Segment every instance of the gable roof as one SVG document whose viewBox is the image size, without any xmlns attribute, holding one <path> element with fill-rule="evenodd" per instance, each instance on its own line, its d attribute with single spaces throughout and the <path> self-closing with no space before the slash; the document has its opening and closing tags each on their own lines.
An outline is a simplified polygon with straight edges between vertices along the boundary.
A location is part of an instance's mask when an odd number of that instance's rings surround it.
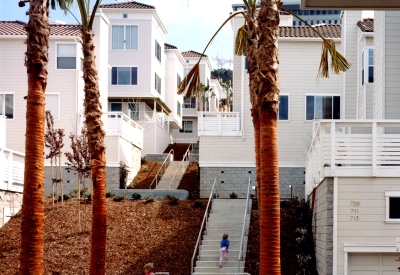
<svg viewBox="0 0 400 275">
<path fill-rule="evenodd" d="M 286 37 L 307 38 L 318 38 L 319 36 L 307 26 L 280 26 L 279 29 L 279 37 Z M 340 38 L 341 36 L 341 26 L 339 25 L 329 25 L 321 24 L 319 25 L 315 25 L 314 27 L 326 38 Z"/>
<path fill-rule="evenodd" d="M 179 49 L 175 46 L 167 43 L 164 43 L 164 48 L 167 49 Z"/>
<path fill-rule="evenodd" d="M 0 35 L 26 35 L 26 31 L 25 31 L 24 27 L 27 23 L 20 21 L 0 21 Z M 80 26 L 75 24 L 58 24 L 52 25 L 51 23 L 50 28 L 50 35 L 63 36 L 79 36 L 80 34 Z"/>
<path fill-rule="evenodd" d="M 191 50 L 187 51 L 182 52 L 182 56 L 185 57 L 199 57 L 204 56 L 202 57 L 207 57 L 207 55 L 199 53 L 195 51 Z"/>
<path fill-rule="evenodd" d="M 145 4 L 134 1 L 130 1 L 128 2 L 115 3 L 109 4 L 105 4 L 99 5 L 99 8 L 109 8 L 126 9 L 155 9 L 155 7 L 150 5 Z"/>
<path fill-rule="evenodd" d="M 374 32 L 374 19 L 372 18 L 365 18 L 367 19 L 363 19 L 363 21 L 359 21 L 357 24 L 357 25 L 361 30 L 363 32 Z"/>
</svg>

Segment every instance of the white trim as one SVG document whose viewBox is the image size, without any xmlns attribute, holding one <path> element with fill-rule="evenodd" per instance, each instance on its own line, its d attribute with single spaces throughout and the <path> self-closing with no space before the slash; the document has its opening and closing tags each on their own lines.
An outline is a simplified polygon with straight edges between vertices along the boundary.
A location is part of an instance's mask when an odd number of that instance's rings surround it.
<svg viewBox="0 0 400 275">
<path fill-rule="evenodd" d="M 341 23 L 342 29 L 342 40 L 341 44 L 343 51 L 343 56 L 346 56 L 347 52 L 347 47 L 346 49 L 347 41 L 347 13 L 345 17 L 345 11 L 341 11 L 341 13 L 340 17 L 342 20 L 342 25 Z M 342 80 L 343 84 L 342 83 L 343 90 L 343 94 L 341 93 L 340 95 L 341 97 L 340 101 L 344 103 L 340 105 L 341 113 L 342 114 L 343 112 L 343 118 L 340 114 L 340 119 L 346 119 L 346 89 L 347 89 L 346 85 L 347 73 L 345 72 L 344 71 Z M 345 26 L 344 28 L 342 27 Z"/>
<path fill-rule="evenodd" d="M 369 50 L 373 50 L 374 58 L 375 59 L 375 55 L 374 46 L 364 46 L 361 52 L 362 52 L 362 57 L 364 61 L 363 64 L 364 64 L 364 68 L 363 68 L 361 63 L 361 70 L 364 70 L 364 77 L 363 86 L 365 86 L 369 84 L 372 84 L 372 86 L 374 82 L 370 82 L 368 81 L 369 77 L 369 66 L 370 68 L 369 61 Z M 373 59 L 373 68 L 375 65 L 375 63 Z M 374 73 L 375 75 L 375 70 Z M 375 79 L 374 80 L 375 82 Z"/>
<path fill-rule="evenodd" d="M 283 122 L 289 122 L 290 120 L 290 93 L 280 93 L 279 96 L 287 96 L 288 98 L 288 119 L 286 120 L 280 120 L 279 117 L 279 112 L 278 115 L 278 121 Z M 279 103 L 280 105 L 280 100 Z M 242 113 L 243 115 L 243 112 Z"/>
<path fill-rule="evenodd" d="M 109 49 L 110 51 L 121 52 L 137 52 L 140 50 L 140 46 L 139 48 L 140 43 L 139 39 L 140 37 L 140 32 L 139 34 L 140 29 L 139 24 L 120 24 L 114 23 L 116 24 L 109 24 L 110 28 L 110 30 L 109 30 L 111 34 L 109 37 Z M 113 39 L 112 38 L 113 31 L 112 30 L 113 26 L 124 26 L 124 49 L 113 49 L 112 46 Z M 128 26 L 137 26 L 138 32 L 137 30 L 138 35 L 137 36 L 137 40 L 138 44 L 137 45 L 137 49 L 126 49 L 126 29 L 125 27 Z"/>
<path fill-rule="evenodd" d="M 322 97 L 329 96 L 333 96 L 331 97 L 338 96 L 340 99 L 341 97 L 341 95 L 337 93 L 305 93 L 304 96 L 304 120 L 305 122 L 309 122 L 315 120 L 315 118 L 311 120 L 307 120 L 307 96 L 324 96 Z M 333 97 L 332 99 L 332 112 L 333 110 Z M 333 121 L 333 117 L 331 118 Z M 319 119 L 317 120 L 321 120 L 323 119 Z M 332 114 L 333 115 L 333 111 Z M 340 103 L 339 104 L 340 106 Z M 340 114 L 339 115 L 340 117 Z"/>
<path fill-rule="evenodd" d="M 343 248 L 343 252 L 352 253 L 387 253 L 396 252 L 396 248 L 395 239 L 393 243 L 394 244 L 350 244 L 344 243 Z"/>
<path fill-rule="evenodd" d="M 338 179 L 339 178 L 335 177 L 333 179 L 334 183 L 333 192 L 333 244 L 332 242 L 333 250 L 333 275 L 337 275 L 338 252 L 338 238 L 337 234 L 338 226 L 338 218 L 337 220 L 338 214 Z"/>
<path fill-rule="evenodd" d="M 80 70 L 80 67 L 78 61 L 78 44 L 75 40 L 75 42 L 61 42 L 55 41 L 55 70 L 65 70 L 69 71 L 76 70 Z M 72 45 L 70 44 L 75 45 L 75 67 L 74 69 L 70 69 L 58 68 L 58 59 L 57 61 L 58 53 L 58 45 Z"/>
<path fill-rule="evenodd" d="M 386 202 L 385 207 L 386 205 L 385 214 L 385 223 L 400 223 L 400 219 L 391 219 L 389 216 L 389 212 L 390 208 L 389 201 L 390 198 L 396 198 L 394 197 L 400 198 L 400 191 L 385 191 L 385 200 Z"/>
</svg>

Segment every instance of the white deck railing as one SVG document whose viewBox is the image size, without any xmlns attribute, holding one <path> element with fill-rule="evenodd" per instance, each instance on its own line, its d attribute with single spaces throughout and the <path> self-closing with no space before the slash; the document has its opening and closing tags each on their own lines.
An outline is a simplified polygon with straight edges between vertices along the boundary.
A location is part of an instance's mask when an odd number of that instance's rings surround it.
<svg viewBox="0 0 400 275">
<path fill-rule="evenodd" d="M 239 112 L 198 112 L 198 136 L 242 136 L 241 120 Z"/>
<path fill-rule="evenodd" d="M 1 115 L 0 116 L 0 148 L 4 148 L 5 147 L 6 133 L 6 117 Z"/>
<path fill-rule="evenodd" d="M 104 112 L 102 119 L 104 123 L 104 129 L 107 135 L 121 135 L 133 144 L 134 144 L 140 148 L 144 147 L 143 146 L 143 128 L 137 123 L 121 112 Z"/>
<path fill-rule="evenodd" d="M 25 155 L 21 153 L 6 149 L 0 147 L 0 190 L 5 190 L 17 192 L 23 192 L 24 176 L 24 167 Z"/>
<path fill-rule="evenodd" d="M 321 120 L 314 122 L 314 136 L 306 161 L 306 194 L 310 193 L 313 187 L 317 185 L 326 177 L 400 177 L 400 120 Z"/>
</svg>

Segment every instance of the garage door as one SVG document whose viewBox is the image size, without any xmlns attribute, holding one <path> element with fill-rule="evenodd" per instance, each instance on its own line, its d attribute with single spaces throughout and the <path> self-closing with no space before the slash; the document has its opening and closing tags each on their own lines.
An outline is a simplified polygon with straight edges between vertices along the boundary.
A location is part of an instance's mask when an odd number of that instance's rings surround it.
<svg viewBox="0 0 400 275">
<path fill-rule="evenodd" d="M 349 275 L 394 275 L 394 274 L 398 275 L 399 273 L 397 268 L 400 266 L 400 262 L 397 262 L 396 259 L 399 259 L 400 254 L 394 253 L 348 253 L 348 261 Z"/>
</svg>

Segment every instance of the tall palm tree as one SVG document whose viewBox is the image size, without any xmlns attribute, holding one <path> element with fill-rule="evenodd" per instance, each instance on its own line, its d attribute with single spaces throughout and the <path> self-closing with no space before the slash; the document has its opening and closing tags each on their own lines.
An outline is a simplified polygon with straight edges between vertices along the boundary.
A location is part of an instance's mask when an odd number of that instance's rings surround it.
<svg viewBox="0 0 400 275">
<path fill-rule="evenodd" d="M 92 27 L 96 11 L 101 1 L 97 0 L 96 1 L 90 14 L 90 0 L 51 0 L 52 4 L 52 9 L 56 7 L 56 2 L 65 12 L 69 12 L 69 8 L 75 1 L 79 8 L 80 14 L 81 33 L 83 57 L 83 72 L 85 100 L 84 101 L 84 109 L 86 120 L 88 142 L 91 159 L 91 167 L 93 188 L 92 223 L 91 257 L 90 264 L 90 274 L 95 275 L 105 274 L 106 229 L 106 159 L 104 139 L 105 134 L 103 130 L 101 117 L 102 115 L 102 107 L 100 101 L 100 94 L 98 82 L 98 73 L 96 68 Z"/>
<path fill-rule="evenodd" d="M 48 20 L 49 4 L 48 0 L 30 0 L 29 20 L 25 28 L 27 35 L 27 50 L 25 54 L 25 66 L 27 67 L 28 89 L 28 95 L 25 97 L 27 101 L 26 126 L 25 155 L 24 185 L 22 211 L 21 237 L 20 269 L 19 274 L 43 274 L 44 232 L 44 147 L 45 121 L 45 93 L 47 82 L 48 46 L 48 42 L 50 31 Z M 24 2 L 21 2 L 20 6 L 24 6 Z"/>
<path fill-rule="evenodd" d="M 256 8 L 256 0 L 242 0 L 248 9 L 233 14 L 224 22 L 217 32 L 234 16 L 241 14 L 245 20 L 245 25 L 239 29 L 236 39 L 235 54 L 247 56 L 248 64 L 250 99 L 252 107 L 251 112 L 253 120 L 255 140 L 257 190 L 259 202 L 260 250 L 260 274 L 271 275 L 281 274 L 280 261 L 280 201 L 277 135 L 278 102 L 279 98 L 278 65 L 278 46 L 280 9 L 282 4 L 280 0 L 260 0 L 260 8 Z M 331 65 L 335 73 L 346 70 L 351 66 L 341 54 L 337 52 L 333 41 L 324 38 L 318 34 L 323 40 L 323 48 L 320 66 L 320 75 L 328 78 L 328 56 L 331 55 Z M 186 91 L 190 93 L 190 89 L 196 89 L 195 85 L 198 81 L 199 75 L 198 67 L 194 66 L 178 88 L 178 94 Z M 213 39 L 216 33 L 207 45 L 206 49 Z"/>
<path fill-rule="evenodd" d="M 233 97 L 233 92 L 231 82 L 232 81 L 228 80 L 224 82 L 220 82 L 221 87 L 225 90 L 226 100 L 227 111 L 230 112 L 231 110 L 232 101 Z"/>
</svg>

